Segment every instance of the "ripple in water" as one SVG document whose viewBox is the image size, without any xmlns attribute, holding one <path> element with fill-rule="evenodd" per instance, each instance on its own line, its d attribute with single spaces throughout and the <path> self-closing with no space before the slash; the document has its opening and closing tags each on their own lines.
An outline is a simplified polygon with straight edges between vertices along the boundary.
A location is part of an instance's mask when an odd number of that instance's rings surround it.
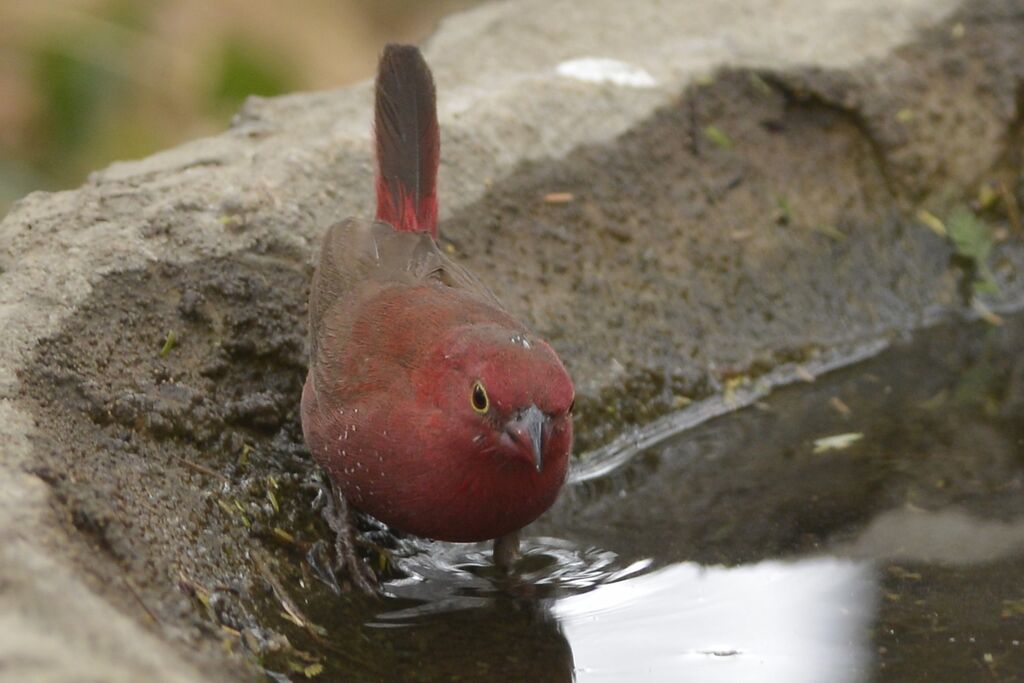
<svg viewBox="0 0 1024 683">
<path fill-rule="evenodd" d="M 382 612 L 371 626 L 392 628 L 399 625 L 413 625 L 418 618 L 452 611 L 483 608 L 502 597 L 513 596 L 535 600 L 551 600 L 592 590 L 601 585 L 618 581 L 645 571 L 653 564 L 652 558 L 635 561 L 624 567 L 617 566 L 618 556 L 613 552 L 596 548 L 579 549 L 567 540 L 549 537 L 536 537 L 523 540 L 522 555 L 510 576 L 493 566 L 490 544 L 452 544 L 415 539 L 404 539 L 392 559 L 402 578 L 388 582 L 384 588 L 389 597 L 422 602 L 417 606 Z"/>
</svg>

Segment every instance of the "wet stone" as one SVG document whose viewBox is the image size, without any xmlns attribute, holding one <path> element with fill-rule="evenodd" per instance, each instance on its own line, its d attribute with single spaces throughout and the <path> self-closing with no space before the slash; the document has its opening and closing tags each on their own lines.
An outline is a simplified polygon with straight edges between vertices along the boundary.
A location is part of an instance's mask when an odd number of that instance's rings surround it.
<svg viewBox="0 0 1024 683">
<path fill-rule="evenodd" d="M 191 613 L 181 602 L 191 600 L 203 625 L 239 630 L 259 628 L 247 587 L 252 570 L 248 557 L 253 544 L 263 545 L 251 536 L 252 525 L 290 528 L 296 536 L 318 538 L 322 532 L 309 510 L 312 494 L 301 484 L 314 470 L 302 444 L 297 409 L 305 368 L 305 291 L 308 275 L 304 267 L 235 259 L 206 261 L 188 266 L 161 265 L 109 277 L 74 322 L 40 348 L 38 364 L 24 376 L 41 405 L 40 470 L 52 473 L 45 479 L 68 508 L 68 522 L 79 542 L 69 551 L 94 573 L 118 587 L 126 563 L 143 604 L 160 606 L 163 619 Z M 129 609 L 139 607 L 136 598 L 113 590 L 109 598 Z M 199 637 L 195 645 L 217 650 L 217 641 Z M 273 642 L 280 637 L 270 628 L 260 642 Z M 172 329 L 176 343 L 165 343 Z M 182 594 L 181 581 L 193 587 Z"/>
</svg>

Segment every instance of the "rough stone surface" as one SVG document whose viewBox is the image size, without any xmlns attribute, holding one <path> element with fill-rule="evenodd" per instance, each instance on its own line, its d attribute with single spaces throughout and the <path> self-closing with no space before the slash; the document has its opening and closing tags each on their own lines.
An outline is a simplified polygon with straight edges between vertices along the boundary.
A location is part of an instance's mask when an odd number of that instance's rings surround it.
<svg viewBox="0 0 1024 683">
<path fill-rule="evenodd" d="M 1005 233 L 990 260 L 1005 306 L 1020 300 L 1024 259 L 1009 197 L 1022 201 L 1021 160 L 1024 141 L 1024 5 L 1017 1 L 828 0 L 809 13 L 802 0 L 682 3 L 500 2 L 447 20 L 426 48 L 443 99 L 442 229 L 447 247 L 490 280 L 498 294 L 560 349 L 580 385 L 582 445 L 599 446 L 620 430 L 787 361 L 803 361 L 824 350 L 914 329 L 943 311 L 962 310 L 971 296 L 974 265 L 913 218 L 923 208 L 945 219 L 953 205 L 991 186 L 1000 198 L 977 209 Z M 299 447 L 295 406 L 302 375 L 305 287 L 317 240 L 328 221 L 371 211 L 370 90 L 365 84 L 347 90 L 251 101 L 225 134 L 97 172 L 80 190 L 26 197 L 0 225 L 0 443 L 0 677 L 11 680 L 192 680 L 254 677 L 253 659 L 239 653 L 271 640 L 271 628 L 247 612 L 267 588 L 252 566 L 286 568 L 287 556 L 262 560 L 262 534 L 278 525 L 312 541 L 317 532 L 302 515 L 311 470 Z M 609 75 L 558 67 L 585 57 L 615 58 L 646 75 L 632 85 L 597 81 Z M 554 192 L 573 195 L 567 203 L 544 199 Z"/>
</svg>

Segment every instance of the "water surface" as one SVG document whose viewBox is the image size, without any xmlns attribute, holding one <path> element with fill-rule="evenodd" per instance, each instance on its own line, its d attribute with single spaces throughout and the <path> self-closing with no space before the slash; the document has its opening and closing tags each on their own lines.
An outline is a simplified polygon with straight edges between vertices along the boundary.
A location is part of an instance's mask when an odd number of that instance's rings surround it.
<svg viewBox="0 0 1024 683">
<path fill-rule="evenodd" d="M 1024 677 L 1024 359 L 1024 320 L 1009 320 L 1004 326 L 962 325 L 931 329 L 912 342 L 900 342 L 873 360 L 809 383 L 791 386 L 742 411 L 714 420 L 646 450 L 606 475 L 569 487 L 551 512 L 528 529 L 523 558 L 509 577 L 491 568 L 487 547 L 404 540 L 395 552 L 387 599 L 335 598 L 314 580 L 296 588 L 309 619 L 327 629 L 321 643 L 292 632 L 292 642 L 312 652 L 326 652 L 324 675 L 354 680 L 805 681 L 810 682 L 1020 680 Z"/>
</svg>

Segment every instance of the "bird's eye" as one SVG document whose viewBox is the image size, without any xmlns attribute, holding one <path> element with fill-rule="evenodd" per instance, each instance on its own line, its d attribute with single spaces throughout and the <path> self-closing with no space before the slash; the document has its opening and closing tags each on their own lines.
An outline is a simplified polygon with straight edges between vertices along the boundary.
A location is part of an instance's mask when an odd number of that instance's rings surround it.
<svg viewBox="0 0 1024 683">
<path fill-rule="evenodd" d="M 486 392 L 481 382 L 476 380 L 473 385 L 471 397 L 471 404 L 475 412 L 482 414 L 486 414 L 489 409 L 489 400 Z"/>
</svg>

